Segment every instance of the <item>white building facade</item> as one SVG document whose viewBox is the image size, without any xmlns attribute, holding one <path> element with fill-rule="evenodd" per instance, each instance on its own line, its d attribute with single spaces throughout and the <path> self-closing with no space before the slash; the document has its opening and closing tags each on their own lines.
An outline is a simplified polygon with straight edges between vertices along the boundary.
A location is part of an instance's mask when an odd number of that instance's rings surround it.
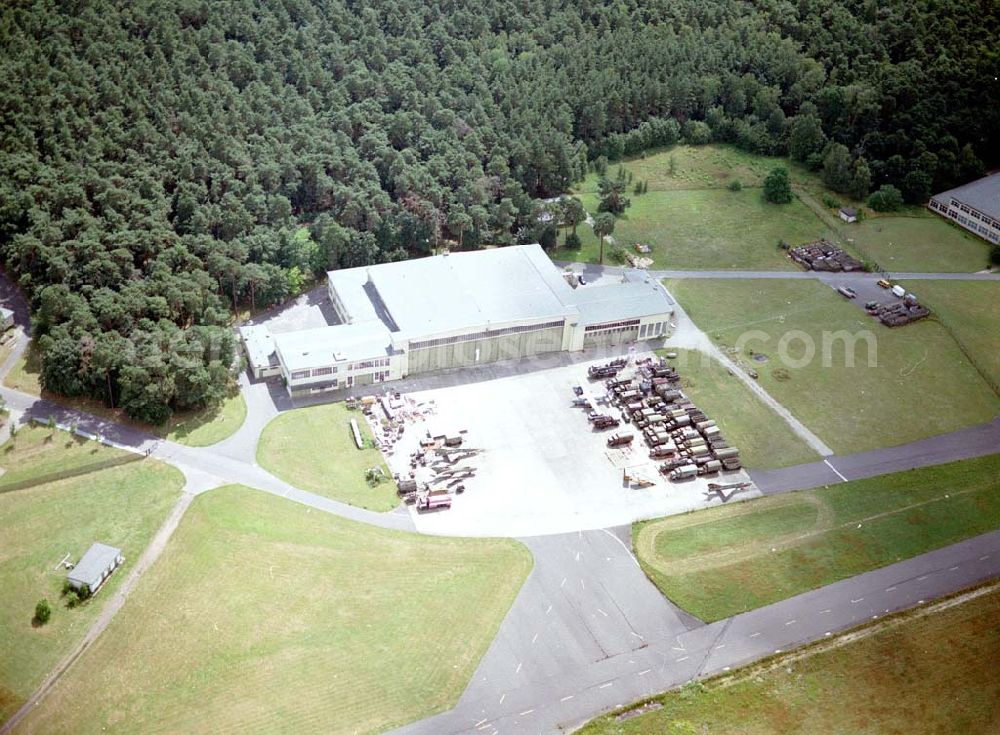
<svg viewBox="0 0 1000 735">
<path fill-rule="evenodd" d="M 427 372 L 662 337 L 666 336 L 674 305 L 661 285 L 642 271 L 630 271 L 605 283 L 574 287 L 536 244 L 433 256 L 421 259 L 329 272 L 329 298 L 340 324 L 273 335 L 274 352 L 265 366 L 262 355 L 252 367 L 278 370 L 292 396 L 377 384 Z M 246 349 L 264 342 L 258 333 Z"/>
<path fill-rule="evenodd" d="M 1000 243 L 1000 172 L 933 196 L 927 205 L 931 210 L 959 224 L 960 226 L 994 244 Z"/>
</svg>

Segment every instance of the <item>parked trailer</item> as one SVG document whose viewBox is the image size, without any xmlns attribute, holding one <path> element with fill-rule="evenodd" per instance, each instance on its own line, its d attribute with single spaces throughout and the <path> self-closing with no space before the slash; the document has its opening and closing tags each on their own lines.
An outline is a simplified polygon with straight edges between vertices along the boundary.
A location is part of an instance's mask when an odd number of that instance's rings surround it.
<svg viewBox="0 0 1000 735">
<path fill-rule="evenodd" d="M 716 458 L 721 460 L 728 459 L 739 459 L 739 450 L 735 447 L 727 447 L 727 448 L 716 450 Z"/>
<path fill-rule="evenodd" d="M 607 441 L 607 447 L 616 447 L 630 445 L 634 438 L 634 435 L 630 433 L 615 433 L 610 436 Z"/>
<path fill-rule="evenodd" d="M 716 474 L 722 470 L 722 463 L 717 460 L 709 460 L 700 466 L 698 470 L 698 474 L 701 475 Z"/>
<path fill-rule="evenodd" d="M 697 476 L 698 472 L 697 466 L 693 464 L 685 464 L 672 470 L 669 477 L 670 481 L 677 481 L 689 479 Z"/>
<path fill-rule="evenodd" d="M 416 507 L 418 511 L 422 511 L 441 510 L 450 508 L 452 503 L 452 496 L 450 493 L 438 491 L 430 491 L 432 492 L 419 494 L 416 501 Z"/>
<path fill-rule="evenodd" d="M 663 459 L 668 458 L 677 454 L 677 447 L 672 443 L 667 443 L 656 446 L 649 453 L 650 458 L 657 459 Z"/>
</svg>

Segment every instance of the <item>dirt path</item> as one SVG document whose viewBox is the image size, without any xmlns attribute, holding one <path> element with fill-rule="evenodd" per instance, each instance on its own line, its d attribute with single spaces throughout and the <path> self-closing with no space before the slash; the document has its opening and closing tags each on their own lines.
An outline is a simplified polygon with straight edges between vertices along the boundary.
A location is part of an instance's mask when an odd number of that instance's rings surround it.
<svg viewBox="0 0 1000 735">
<path fill-rule="evenodd" d="M 0 727 L 0 735 L 4 735 L 12 731 L 16 725 L 35 708 L 61 677 L 86 650 L 103 632 L 124 604 L 129 595 L 135 588 L 139 580 L 160 556 L 166 545 L 195 496 L 187 492 L 183 492 L 166 519 L 128 574 L 126 578 L 113 597 L 105 602 L 103 609 L 74 649 L 62 659 L 12 717 Z"/>
</svg>

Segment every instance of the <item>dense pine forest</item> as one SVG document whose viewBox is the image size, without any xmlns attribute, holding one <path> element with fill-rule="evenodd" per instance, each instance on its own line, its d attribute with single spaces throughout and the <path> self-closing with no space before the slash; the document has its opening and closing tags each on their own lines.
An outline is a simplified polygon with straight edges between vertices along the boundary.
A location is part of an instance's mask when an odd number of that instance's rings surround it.
<svg viewBox="0 0 1000 735">
<path fill-rule="evenodd" d="M 210 405 L 226 391 L 234 350 L 229 324 L 236 308 L 257 308 L 292 296 L 325 270 L 409 257 L 448 241 L 461 248 L 539 240 L 537 200 L 562 193 L 596 164 L 674 142 L 729 142 L 751 151 L 792 156 L 821 171 L 831 187 L 857 196 L 890 182 L 912 203 L 1000 163 L 1000 6 L 993 0 L 666 0 L 603 2 L 596 0 L 367 0 L 10 0 L 2 12 L 0 259 L 31 300 L 46 389 L 98 398 L 144 421 L 163 422 L 173 411 Z"/>
</svg>

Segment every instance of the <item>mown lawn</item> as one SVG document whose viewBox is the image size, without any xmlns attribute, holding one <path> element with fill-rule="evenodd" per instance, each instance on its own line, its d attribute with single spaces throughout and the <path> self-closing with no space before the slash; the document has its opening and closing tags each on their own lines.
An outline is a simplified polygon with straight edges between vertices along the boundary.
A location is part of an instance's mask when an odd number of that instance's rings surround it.
<svg viewBox="0 0 1000 735">
<path fill-rule="evenodd" d="M 933 311 L 935 315 L 954 335 L 978 366 L 996 385 L 1000 385 L 1000 283 L 987 281 L 920 280 L 907 282 L 905 286 Z"/>
<path fill-rule="evenodd" d="M 108 469 L 99 469 L 81 476 L 18 490 L 0 490 L 0 615 L 0 722 L 10 717 L 56 663 L 77 643 L 140 555 L 178 497 L 185 480 L 179 471 L 149 459 Z M 5 471 L 0 483 L 61 470 L 100 466 L 100 461 L 117 458 L 125 453 L 90 443 L 80 443 L 61 432 L 38 428 L 22 428 L 12 441 L 0 447 L 0 465 Z M 95 540 L 122 548 L 127 561 L 92 601 L 74 609 L 67 608 L 60 595 L 66 572 L 58 563 L 67 555 L 76 562 Z M 52 619 L 41 628 L 31 625 L 36 602 L 46 597 L 52 605 Z"/>
<path fill-rule="evenodd" d="M 531 554 L 516 541 L 448 539 L 385 531 L 324 514 L 271 495 L 232 486 L 196 498 L 164 552 L 107 630 L 24 724 L 24 733 L 98 733 L 111 731 L 204 733 L 237 732 L 362 734 L 380 732 L 452 707 L 465 687 L 532 566 Z"/>
<path fill-rule="evenodd" d="M 659 352 L 675 351 L 678 356 L 673 362 L 678 368 L 682 377 L 682 388 L 695 404 L 720 426 L 730 445 L 740 448 L 742 461 L 746 467 L 759 469 L 783 467 L 818 460 L 819 456 L 777 415 L 722 365 L 704 353 L 670 348 Z"/>
<path fill-rule="evenodd" d="M 395 485 L 379 451 L 371 446 L 371 434 L 362 413 L 348 410 L 342 402 L 286 411 L 271 421 L 262 432 L 257 451 L 257 460 L 260 465 L 277 476 L 302 489 L 375 511 L 388 511 L 398 505 Z M 380 466 L 388 479 L 375 487 L 370 487 L 365 480 L 365 471 Z M 349 423 L 351 418 L 356 418 L 366 443 L 366 449 L 358 450 L 354 442 Z"/>
<path fill-rule="evenodd" d="M 854 238 L 880 266 L 889 272 L 975 272 L 988 267 L 989 244 L 939 217 L 928 212 L 915 216 L 890 216 L 874 217 L 844 228 L 845 235 Z"/>
<path fill-rule="evenodd" d="M 46 392 L 45 397 L 75 409 L 131 426 L 178 443 L 199 447 L 216 443 L 230 436 L 239 429 L 246 417 L 247 407 L 241 394 L 235 393 L 226 399 L 218 406 L 207 409 L 174 414 L 164 426 L 154 426 L 131 419 L 119 410 L 112 410 L 98 400 L 87 398 L 70 398 Z M 40 357 L 30 346 L 16 363 L 3 382 L 10 388 L 41 397 L 43 393 L 40 380 Z"/>
<path fill-rule="evenodd" d="M 778 247 L 779 241 L 798 244 L 830 236 L 829 228 L 797 198 L 785 205 L 768 204 L 762 197 L 761 183 L 771 169 L 788 161 L 748 154 L 725 146 L 679 146 L 620 164 L 634 176 L 628 191 L 633 205 L 617 220 L 613 237 L 616 243 L 633 253 L 636 242 L 651 246 L 654 269 L 791 270 L 796 268 Z M 598 262 L 598 241 L 587 224 L 577 229 L 583 245 L 580 251 L 559 249 L 552 254 L 553 259 Z M 591 174 L 579 188 L 580 198 L 591 215 L 597 215 L 597 175 Z M 636 181 L 648 181 L 648 193 L 640 195 L 630 193 Z M 726 187 L 735 180 L 745 187 L 736 193 Z M 812 175 L 795 168 L 795 178 L 808 178 Z M 615 177 L 619 163 L 610 164 L 608 176 Z M 605 247 L 605 263 L 610 262 Z"/>
<path fill-rule="evenodd" d="M 649 577 L 669 599 L 705 621 L 722 619 L 1000 527 L 1000 454 L 835 485 L 823 489 L 762 498 L 747 502 L 639 524 L 634 527 L 635 552 Z"/>
<path fill-rule="evenodd" d="M 598 718 L 580 731 L 580 735 L 667 735 L 694 733 L 721 735 L 812 735 L 816 733 L 908 733 L 916 735 L 947 733 L 987 734 L 996 732 L 1000 686 L 1000 635 L 996 623 L 1000 618 L 1000 592 L 995 591 L 934 614 L 911 618 L 859 640 L 756 673 L 729 684 L 715 681 L 663 694 L 657 698 L 663 709 L 620 722 L 612 715 Z"/>
<path fill-rule="evenodd" d="M 947 331 L 931 319 L 894 329 L 882 326 L 853 303 L 848 302 L 826 285 L 813 281 L 683 279 L 666 283 L 697 325 L 722 347 L 742 346 L 744 360 L 749 350 L 768 355 L 767 363 L 754 363 L 762 386 L 839 454 L 904 443 L 990 420 L 1000 411 L 1000 399 L 972 366 Z M 834 336 L 838 331 L 859 337 L 852 350 Z M 873 345 L 873 366 L 869 366 L 869 344 Z M 806 361 L 810 343 L 814 358 Z M 824 360 L 824 338 L 829 359 Z"/>
</svg>

